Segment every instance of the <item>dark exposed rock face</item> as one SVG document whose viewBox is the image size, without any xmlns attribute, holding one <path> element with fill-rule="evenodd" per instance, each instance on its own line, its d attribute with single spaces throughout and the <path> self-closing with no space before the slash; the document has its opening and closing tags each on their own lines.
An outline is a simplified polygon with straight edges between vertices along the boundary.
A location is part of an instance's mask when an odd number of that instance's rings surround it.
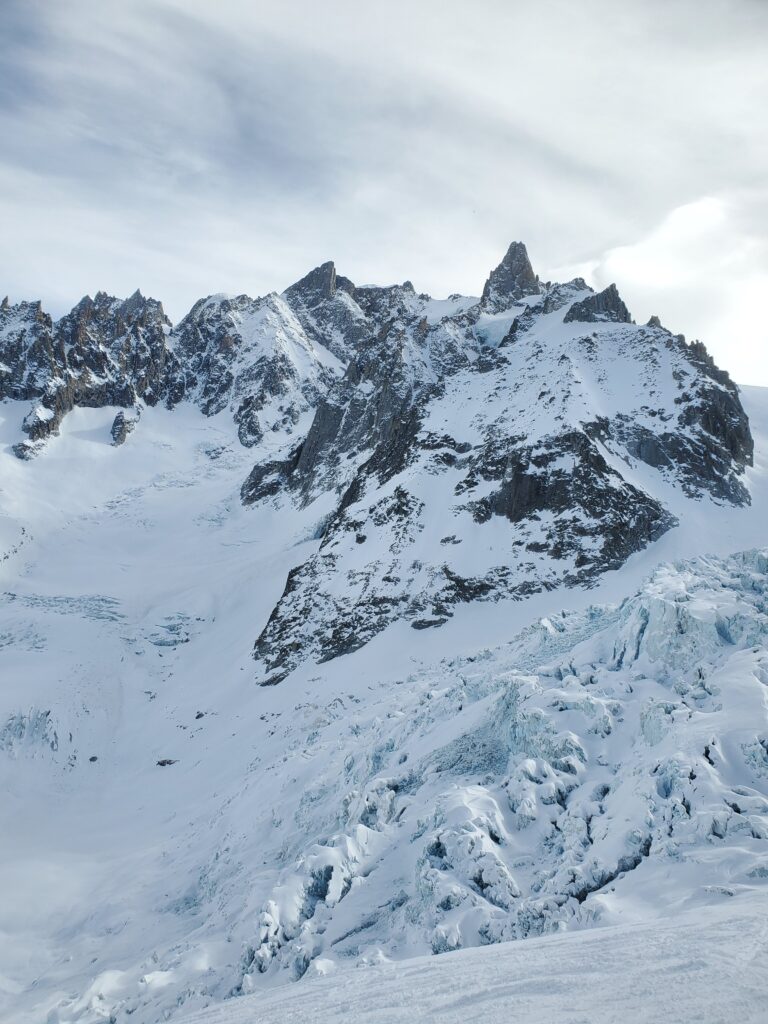
<svg viewBox="0 0 768 1024">
<path fill-rule="evenodd" d="M 697 498 L 703 491 L 717 500 L 740 505 L 749 503 L 749 493 L 742 478 L 744 469 L 753 463 L 754 444 L 747 416 L 740 402 L 738 389 L 726 373 L 718 369 L 702 344 L 698 341 L 688 345 L 681 336 L 672 334 L 664 328 L 646 325 L 639 336 L 662 344 L 681 358 L 680 368 L 674 372 L 677 393 L 671 410 L 655 409 L 652 424 L 642 423 L 631 413 L 620 411 L 609 421 L 600 419 L 588 427 L 594 436 L 615 441 L 631 456 L 675 478 L 688 496 Z"/>
<path fill-rule="evenodd" d="M 323 345 L 344 363 L 348 362 L 364 339 L 370 334 L 371 326 L 364 313 L 355 300 L 356 288 L 350 280 L 338 275 L 332 262 L 328 262 L 315 269 L 283 293 L 283 298 L 294 313 L 309 338 L 316 344 Z"/>
<path fill-rule="evenodd" d="M 255 645 L 254 655 L 265 667 L 264 685 L 275 685 L 312 652 L 321 663 L 363 647 L 394 619 L 423 608 L 418 595 L 410 596 L 401 586 L 399 556 L 423 529 L 422 518 L 424 505 L 403 487 L 397 486 L 391 495 L 380 498 L 367 512 L 365 526 L 346 510 L 340 511 L 326 532 L 317 554 L 290 572 L 283 594 Z M 385 534 L 388 548 L 352 577 L 346 575 L 338 549 L 365 543 L 364 529 Z M 345 593 L 346 585 L 353 589 Z"/>
<path fill-rule="evenodd" d="M 175 368 L 165 340 L 171 326 L 159 301 L 144 298 L 138 291 L 122 302 L 99 291 L 93 300 L 87 296 L 66 316 L 55 325 L 56 341 L 63 349 L 68 371 L 68 386 L 71 391 L 71 404 L 80 406 L 129 405 L 141 400 L 152 406 L 169 397 L 169 380 Z"/>
<path fill-rule="evenodd" d="M 569 309 L 564 318 L 565 322 L 582 322 L 591 323 L 605 321 L 620 323 L 631 323 L 631 317 L 627 308 L 620 296 L 615 284 L 611 284 L 604 291 L 590 296 L 579 302 L 574 303 Z"/>
<path fill-rule="evenodd" d="M 296 465 L 296 481 L 306 500 L 323 488 L 346 482 L 344 474 L 338 472 L 339 465 L 354 466 L 367 475 L 375 475 L 381 484 L 404 469 L 415 450 L 413 446 L 420 422 L 420 409 L 440 384 L 434 373 L 435 363 L 448 373 L 449 367 L 467 364 L 468 353 L 439 327 L 420 331 L 418 323 L 413 331 L 400 321 L 394 321 L 383 327 L 371 345 L 350 363 L 345 375 L 320 403 Z M 362 485 L 359 480 L 355 486 L 358 490 Z"/>
<path fill-rule="evenodd" d="M 336 295 L 337 279 L 335 265 L 331 260 L 316 268 L 295 284 L 289 287 L 284 294 L 287 300 L 293 297 L 300 297 L 302 301 L 311 305 L 317 305 L 324 300 L 332 299 Z"/>
<path fill-rule="evenodd" d="M 512 242 L 503 260 L 490 274 L 485 284 L 482 295 L 482 305 L 495 309 L 507 309 L 514 302 L 526 296 L 539 294 L 540 290 L 538 278 L 532 268 L 525 245 L 519 242 Z"/>
<path fill-rule="evenodd" d="M 137 410 L 133 416 L 127 416 L 123 410 L 118 412 L 113 422 L 110 433 L 112 438 L 112 445 L 117 446 L 124 444 L 128 436 L 135 428 L 140 417 L 140 410 L 137 406 Z"/>
<path fill-rule="evenodd" d="M 586 291 L 594 295 L 582 278 L 576 278 L 571 281 L 563 284 L 548 284 L 544 289 L 543 298 L 540 312 L 547 313 L 553 312 L 573 303 L 578 296 Z"/>
<path fill-rule="evenodd" d="M 273 497 L 290 488 L 292 478 L 301 450 L 300 446 L 286 458 L 256 464 L 243 484 L 241 490 L 241 499 L 246 505 L 255 503 L 269 497 Z"/>
<path fill-rule="evenodd" d="M 70 313 L 55 324 L 37 303 L 4 308 L 0 313 L 0 362 L 9 369 L 0 374 L 0 395 L 38 402 L 21 424 L 29 439 L 14 447 L 17 454 L 26 459 L 36 452 L 47 437 L 57 433 L 63 417 L 74 407 L 130 406 L 140 401 L 152 406 L 162 399 L 171 404 L 181 396 L 174 392 L 175 363 L 165 341 L 170 325 L 159 302 L 145 298 L 138 292 L 123 302 L 100 292 L 92 299 L 86 296 Z"/>
<path fill-rule="evenodd" d="M 469 506 L 478 522 L 486 522 L 493 516 L 503 516 L 514 524 L 548 513 L 555 517 L 552 526 L 544 530 L 537 549 L 546 551 L 554 558 L 574 557 L 575 572 L 570 583 L 585 580 L 595 572 L 619 567 L 630 554 L 662 535 L 676 521 L 658 502 L 621 478 L 620 474 L 609 466 L 595 444 L 585 431 L 568 431 L 535 447 L 515 445 L 502 463 L 496 454 L 472 467 L 473 480 L 499 481 L 498 489 Z"/>
<path fill-rule="evenodd" d="M 50 387 L 56 387 L 61 381 L 63 354 L 60 349 L 56 349 L 51 318 L 42 310 L 40 302 L 23 302 L 17 305 L 9 305 L 7 297 L 0 306 L 0 399 L 9 398 L 27 401 L 41 398 Z"/>
<path fill-rule="evenodd" d="M 413 450 L 413 442 L 419 428 L 421 410 L 444 376 L 467 364 L 477 353 L 477 344 L 465 327 L 457 328 L 427 323 L 421 308 L 429 296 L 417 296 L 411 283 L 384 288 L 356 288 L 350 284 L 346 296 L 354 296 L 358 312 L 349 344 L 357 350 L 343 374 L 318 401 L 313 421 L 303 442 L 286 459 L 257 464 L 241 490 L 245 504 L 292 489 L 305 504 L 324 489 L 337 490 L 342 496 L 341 507 L 363 488 L 369 475 L 383 483 L 404 468 Z"/>
</svg>

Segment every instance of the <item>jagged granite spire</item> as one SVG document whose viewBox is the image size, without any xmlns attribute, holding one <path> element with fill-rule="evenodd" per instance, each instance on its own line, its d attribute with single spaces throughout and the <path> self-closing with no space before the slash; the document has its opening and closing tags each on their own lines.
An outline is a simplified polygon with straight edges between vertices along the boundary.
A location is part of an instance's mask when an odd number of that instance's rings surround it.
<svg viewBox="0 0 768 1024">
<path fill-rule="evenodd" d="M 521 242 L 512 242 L 500 264 L 491 272 L 485 284 L 482 295 L 482 304 L 496 308 L 508 308 L 511 303 L 529 295 L 539 294 L 540 290 L 539 282 L 530 262 L 525 245 Z"/>
<path fill-rule="evenodd" d="M 331 352 L 344 364 L 348 363 L 354 352 L 357 341 L 368 333 L 369 328 L 363 311 L 355 301 L 357 290 L 352 280 L 336 273 L 334 262 L 328 261 L 315 269 L 283 292 L 282 296 L 297 317 L 308 337 Z"/>
<path fill-rule="evenodd" d="M 285 290 L 286 297 L 299 294 L 306 299 L 311 297 L 317 301 L 333 298 L 336 292 L 337 285 L 335 265 L 331 260 L 322 264 L 297 282 Z"/>
</svg>

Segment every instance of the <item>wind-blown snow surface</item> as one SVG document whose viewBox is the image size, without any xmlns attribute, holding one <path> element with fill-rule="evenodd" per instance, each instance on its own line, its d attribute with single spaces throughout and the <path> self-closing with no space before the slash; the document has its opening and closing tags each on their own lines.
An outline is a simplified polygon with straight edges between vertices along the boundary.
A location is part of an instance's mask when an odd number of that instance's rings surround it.
<svg viewBox="0 0 768 1024">
<path fill-rule="evenodd" d="M 768 969 L 768 907 L 763 896 L 723 906 L 699 908 L 672 921 L 632 924 L 451 953 L 444 956 L 377 965 L 375 970 L 353 971 L 265 995 L 251 996 L 183 1019 L 184 1024 L 336 1024 L 344 1019 L 367 1024 L 400 1024 L 417 1021 L 463 1024 L 470 1020 L 493 1024 L 618 1024 L 628 1021 L 721 1024 L 763 1022 Z"/>
<path fill-rule="evenodd" d="M 756 444 L 755 467 L 747 472 L 752 507 L 734 508 L 675 495 L 648 470 L 645 490 L 662 497 L 681 524 L 588 591 L 560 589 L 517 602 L 462 606 L 443 629 L 418 632 L 396 622 L 355 654 L 322 666 L 304 664 L 283 685 L 255 687 L 251 645 L 283 590 L 287 572 L 317 549 L 318 504 L 289 514 L 266 503 L 245 510 L 238 491 L 253 462 L 227 412 L 207 419 L 191 406 L 146 409 L 130 443 L 116 450 L 108 441 L 115 408 L 71 411 L 43 459 L 28 464 L 0 451 L 0 569 L 4 577 L 0 619 L 0 769 L 5 797 L 0 812 L 0 954 L 3 1018 L 21 1022 L 155 1021 L 242 993 L 359 965 L 568 929 L 645 922 L 692 908 L 702 926 L 729 929 L 726 907 L 751 907 L 768 880 L 768 553 L 729 554 L 768 545 L 768 401 L 758 389 L 745 389 Z M 9 409 L 7 446 L 17 441 L 18 409 Z M 602 939 L 551 939 L 569 950 Z M 518 953 L 487 950 L 460 955 L 502 958 Z"/>
</svg>

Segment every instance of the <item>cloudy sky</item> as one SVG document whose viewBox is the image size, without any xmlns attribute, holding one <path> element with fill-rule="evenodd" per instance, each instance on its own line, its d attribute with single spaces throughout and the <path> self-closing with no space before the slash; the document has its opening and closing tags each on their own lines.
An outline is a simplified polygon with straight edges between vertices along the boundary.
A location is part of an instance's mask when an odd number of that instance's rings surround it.
<svg viewBox="0 0 768 1024">
<path fill-rule="evenodd" d="M 512 239 L 525 240 L 535 267 L 545 280 L 584 274 L 597 286 L 615 280 L 638 321 L 656 312 L 669 327 L 705 341 L 718 361 L 742 382 L 768 384 L 768 5 L 766 0 L 393 0 L 373 4 L 358 0 L 3 0 L 0 42 L 0 290 L 14 300 L 39 297 L 58 316 L 86 292 L 131 293 L 136 287 L 163 300 L 174 321 L 201 295 L 219 291 L 258 294 L 281 289 L 326 258 L 359 283 L 411 280 L 438 297 L 456 290 L 476 294 Z"/>
</svg>

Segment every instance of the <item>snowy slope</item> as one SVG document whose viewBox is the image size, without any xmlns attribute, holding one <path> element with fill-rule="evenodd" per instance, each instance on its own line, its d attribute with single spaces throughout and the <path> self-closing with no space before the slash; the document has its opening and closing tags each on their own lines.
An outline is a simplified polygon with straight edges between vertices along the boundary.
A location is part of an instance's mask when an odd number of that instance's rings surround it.
<svg viewBox="0 0 768 1024">
<path fill-rule="evenodd" d="M 763 562 L 701 562 L 662 573 L 626 605 L 590 613 L 587 607 L 631 595 L 654 565 L 673 554 L 722 554 L 764 542 L 768 406 L 761 391 L 745 392 L 757 444 L 750 508 L 679 502 L 680 526 L 587 592 L 555 590 L 522 603 L 466 607 L 444 631 L 416 631 L 396 623 L 367 647 L 339 661 L 298 671 L 293 682 L 265 690 L 254 687 L 251 641 L 282 591 L 286 572 L 316 547 L 314 510 L 244 509 L 237 494 L 252 457 L 238 444 L 230 415 L 206 418 L 194 409 L 146 409 L 139 429 L 120 450 L 108 444 L 113 409 L 74 411 L 44 458 L 26 465 L 3 451 L 3 530 L 19 551 L 3 563 L 3 836 L 2 952 L 5 1019 L 97 1022 L 109 1017 L 153 1023 L 166 1013 L 222 1000 L 237 990 L 289 982 L 308 960 L 308 973 L 494 939 L 664 916 L 677 908 L 751 898 L 764 885 L 766 796 L 760 740 L 765 737 Z M 638 646 L 645 609 L 659 620 Z M 631 652 L 617 671 L 617 635 Z M 623 867 L 607 888 L 598 882 Z M 89 465 L 87 488 L 77 470 Z"/>
<path fill-rule="evenodd" d="M 439 1021 L 443 1024 L 464 1024 L 468 1020 L 482 1020 L 490 1024 L 610 1024 L 621 1022 L 684 1024 L 697 1020 L 713 1024 L 756 1024 L 764 1019 L 764 1003 L 768 982 L 768 928 L 764 896 L 686 913 L 675 920 L 621 926 L 475 950 L 458 951 L 438 958 L 420 958 L 313 980 L 278 993 L 253 996 L 181 1019 L 186 1024 L 255 1024 L 264 1020 L 280 1024 L 333 1024 L 346 1019 L 368 1024 L 401 1024 L 405 1021 Z"/>
</svg>

